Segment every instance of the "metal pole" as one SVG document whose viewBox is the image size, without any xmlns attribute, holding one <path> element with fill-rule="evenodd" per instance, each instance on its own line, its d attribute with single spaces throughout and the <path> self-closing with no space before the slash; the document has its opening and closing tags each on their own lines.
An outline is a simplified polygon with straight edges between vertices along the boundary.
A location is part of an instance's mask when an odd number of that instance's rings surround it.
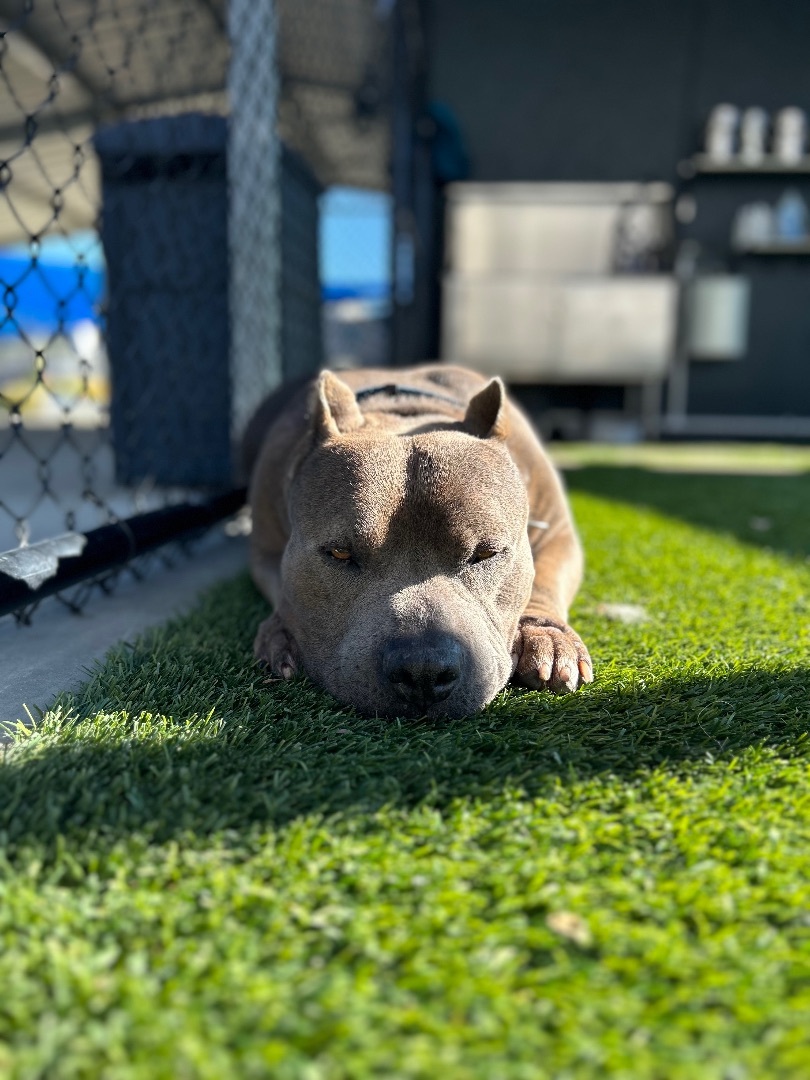
<svg viewBox="0 0 810 1080">
<path fill-rule="evenodd" d="M 278 75 L 276 59 L 277 24 L 273 0 L 229 0 L 228 27 L 232 50 L 228 81 L 231 108 L 228 139 L 229 233 L 231 340 L 231 404 L 232 436 L 237 439 L 261 399 L 282 382 L 281 330 L 280 189 L 279 142 L 276 130 Z"/>
</svg>

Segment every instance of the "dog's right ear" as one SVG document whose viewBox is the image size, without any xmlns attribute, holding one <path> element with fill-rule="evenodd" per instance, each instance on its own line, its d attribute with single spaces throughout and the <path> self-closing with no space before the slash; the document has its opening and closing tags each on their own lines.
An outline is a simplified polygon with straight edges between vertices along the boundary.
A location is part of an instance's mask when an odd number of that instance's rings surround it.
<svg viewBox="0 0 810 1080">
<path fill-rule="evenodd" d="M 348 385 L 330 371 L 325 371 L 320 374 L 315 387 L 315 396 L 312 416 L 315 436 L 318 441 L 324 441 L 355 430 L 363 425 L 364 419 L 354 393 Z"/>
</svg>

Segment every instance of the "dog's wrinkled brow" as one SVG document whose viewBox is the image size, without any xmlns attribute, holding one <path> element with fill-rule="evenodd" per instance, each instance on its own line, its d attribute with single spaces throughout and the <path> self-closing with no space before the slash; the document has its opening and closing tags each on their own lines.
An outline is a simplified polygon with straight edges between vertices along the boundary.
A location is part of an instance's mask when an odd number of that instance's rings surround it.
<svg viewBox="0 0 810 1080">
<path fill-rule="evenodd" d="M 526 492 L 510 461 L 479 441 L 457 436 L 450 444 L 432 446 L 435 436 L 428 435 L 397 443 L 393 454 L 390 441 L 384 447 L 372 439 L 360 439 L 333 446 L 327 452 L 317 491 L 313 495 L 310 511 L 317 515 L 319 530 L 352 538 L 357 548 L 380 549 L 390 537 L 412 546 L 431 547 L 447 543 L 461 552 L 485 539 L 497 539 L 503 531 L 504 511 L 511 503 L 519 518 Z"/>
</svg>

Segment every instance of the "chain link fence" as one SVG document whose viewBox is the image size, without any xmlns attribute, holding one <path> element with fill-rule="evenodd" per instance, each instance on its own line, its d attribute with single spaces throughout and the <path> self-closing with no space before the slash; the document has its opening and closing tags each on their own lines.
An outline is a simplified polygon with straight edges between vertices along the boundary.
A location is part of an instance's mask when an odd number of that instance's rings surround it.
<svg viewBox="0 0 810 1080">
<path fill-rule="evenodd" d="M 26 620 L 46 590 L 19 593 L 61 565 L 73 565 L 112 526 L 124 538 L 112 565 L 88 572 L 62 600 L 81 608 L 97 582 L 108 588 L 120 572 L 143 572 L 135 556 L 144 549 L 165 557 L 164 540 L 176 529 L 187 540 L 211 524 L 201 506 L 230 515 L 241 499 L 234 485 L 234 441 L 261 395 L 282 381 L 307 374 L 331 358 L 346 363 L 346 349 L 322 334 L 321 303 L 324 288 L 339 288 L 368 238 L 362 215 L 334 230 L 334 188 L 371 190 L 378 222 L 375 253 L 368 255 L 376 297 L 358 297 L 379 327 L 372 346 L 354 350 L 354 362 L 385 361 L 385 220 L 390 148 L 391 38 L 393 3 L 377 0 L 97 0 L 0 0 L 0 554 L 0 608 Z M 336 257 L 326 270 L 318 239 L 329 232 Z M 32 575 L 30 552 L 38 552 L 46 566 Z M 2 586 L 14 582 L 3 604 Z"/>
</svg>

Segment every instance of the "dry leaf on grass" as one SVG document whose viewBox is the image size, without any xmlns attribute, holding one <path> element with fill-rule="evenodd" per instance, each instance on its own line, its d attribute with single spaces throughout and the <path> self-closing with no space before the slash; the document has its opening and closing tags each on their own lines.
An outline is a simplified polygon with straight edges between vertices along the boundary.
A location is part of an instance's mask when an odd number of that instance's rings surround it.
<svg viewBox="0 0 810 1080">
<path fill-rule="evenodd" d="M 569 911 L 558 911 L 549 913 L 546 919 L 547 926 L 556 934 L 584 948 L 592 944 L 593 938 L 587 923 L 578 915 Z"/>
<path fill-rule="evenodd" d="M 750 518 L 748 523 L 750 528 L 754 531 L 759 532 L 766 532 L 771 530 L 773 523 L 770 518 L 762 516 L 754 516 Z"/>
<path fill-rule="evenodd" d="M 646 608 L 640 605 L 625 603 L 599 603 L 596 609 L 598 614 L 611 620 L 631 624 L 636 624 L 646 622 L 650 619 Z"/>
</svg>

